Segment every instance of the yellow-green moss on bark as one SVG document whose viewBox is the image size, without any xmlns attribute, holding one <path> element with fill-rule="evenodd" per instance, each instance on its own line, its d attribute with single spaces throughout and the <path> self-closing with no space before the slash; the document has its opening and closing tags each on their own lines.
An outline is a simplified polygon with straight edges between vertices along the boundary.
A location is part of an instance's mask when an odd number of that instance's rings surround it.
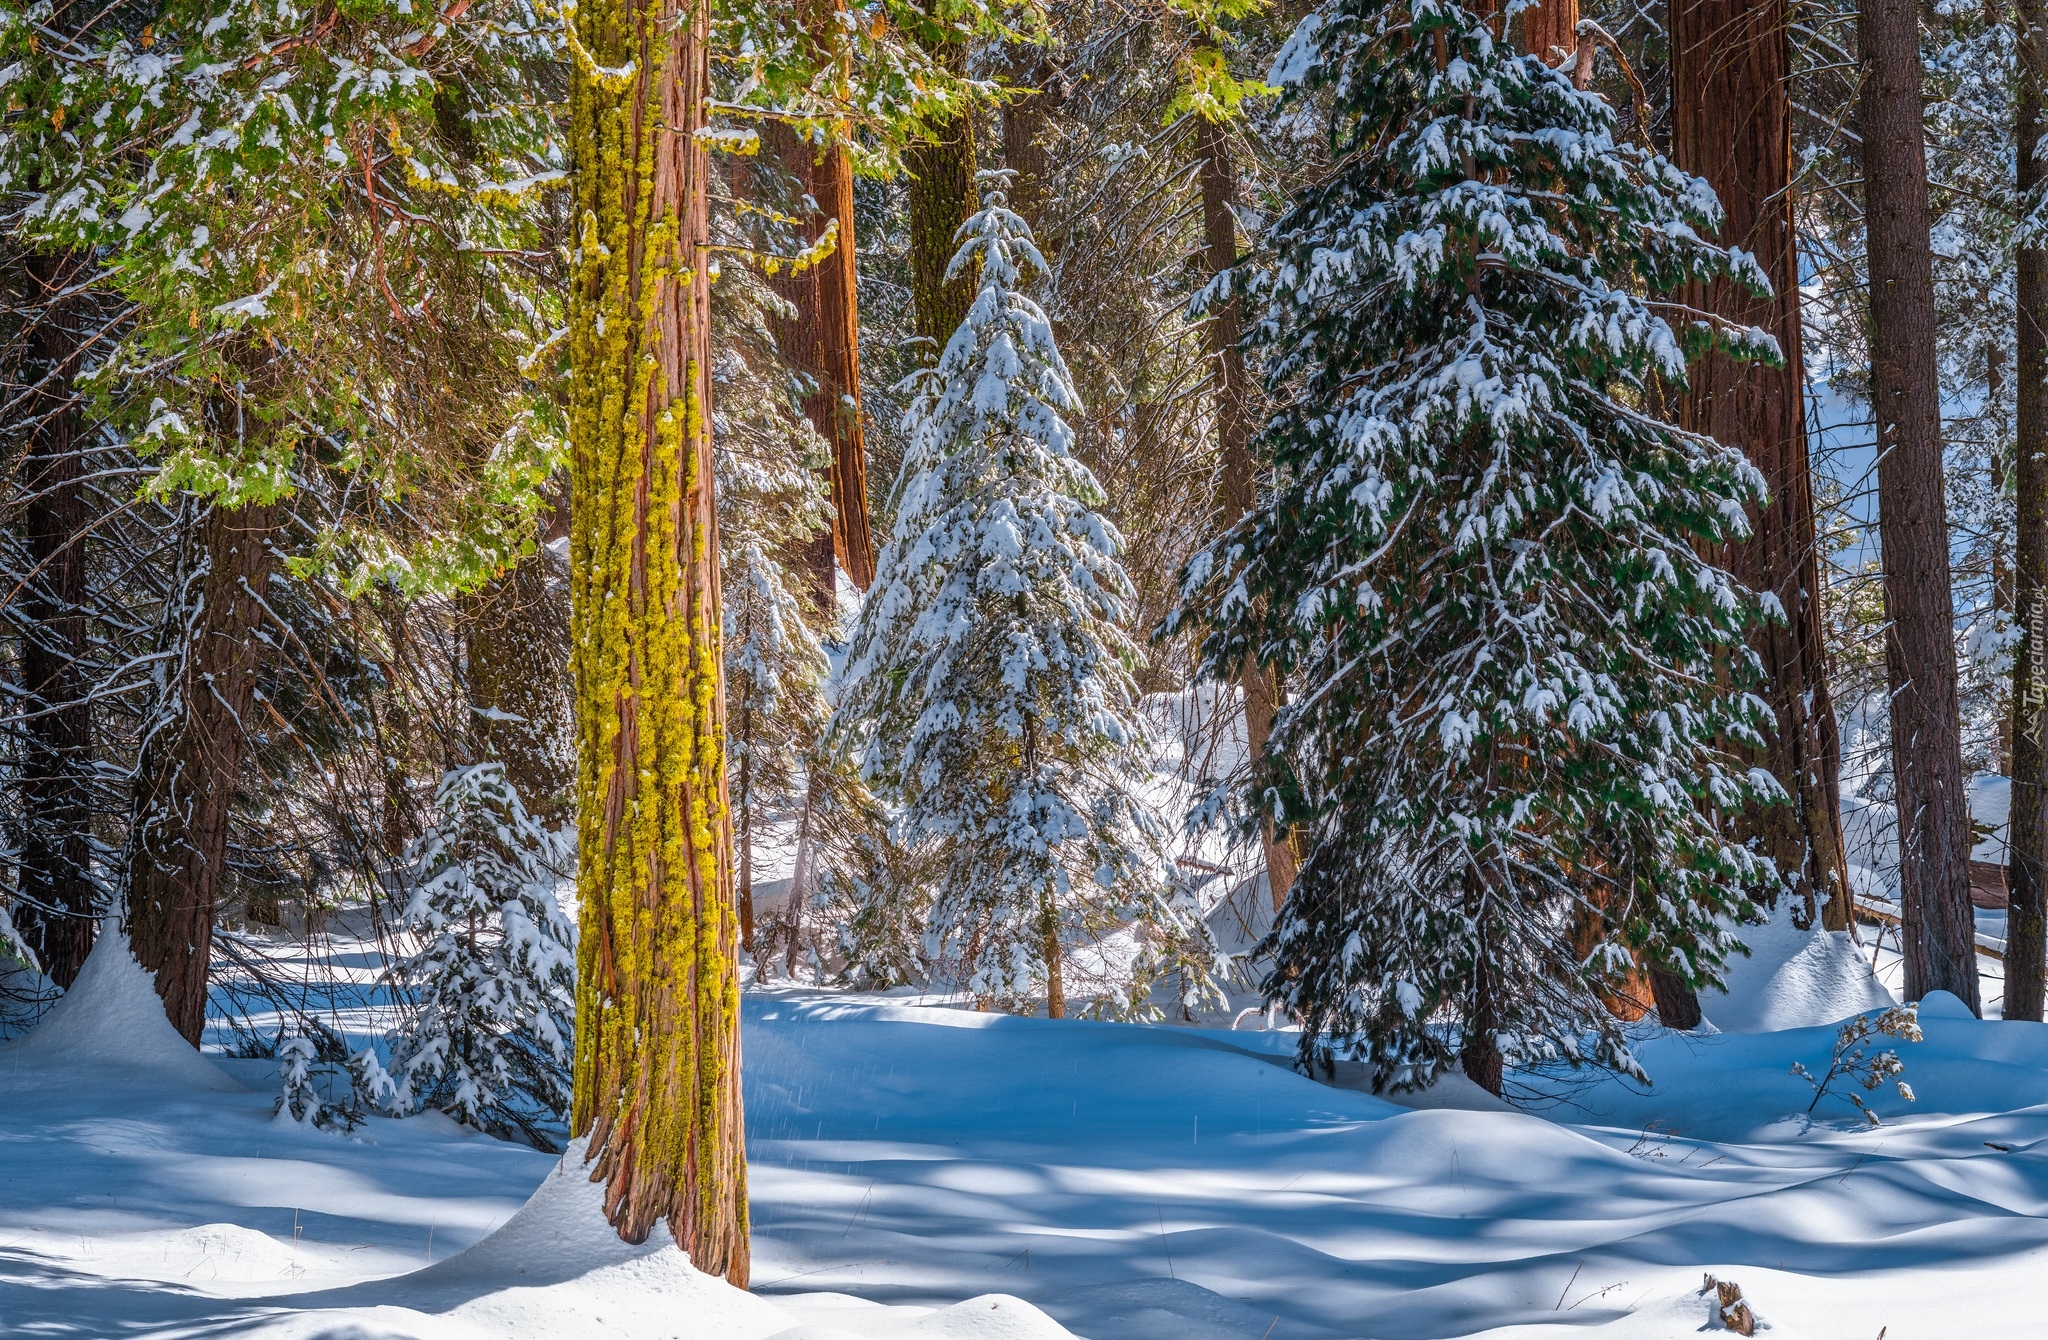
<svg viewBox="0 0 2048 1340">
<path fill-rule="evenodd" d="M 606 1183 L 606 1213 L 624 1239 L 639 1242 L 662 1217 L 698 1268 L 745 1285 L 748 1265 L 743 1139 L 740 1115 L 736 943 L 725 776 L 715 517 L 709 464 L 706 164 L 692 132 L 701 125 L 707 84 L 705 0 L 586 0 L 570 11 L 575 66 L 571 103 L 579 229 L 570 308 L 572 487 L 572 653 L 577 693 L 580 939 L 572 1132 L 588 1137 L 593 1179 Z"/>
</svg>

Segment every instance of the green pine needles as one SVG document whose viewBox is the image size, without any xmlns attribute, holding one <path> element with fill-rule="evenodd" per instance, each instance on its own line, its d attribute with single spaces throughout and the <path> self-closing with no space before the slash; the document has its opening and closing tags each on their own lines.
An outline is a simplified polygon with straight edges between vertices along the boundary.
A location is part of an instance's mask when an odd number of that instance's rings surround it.
<svg viewBox="0 0 2048 1340">
<path fill-rule="evenodd" d="M 1278 60 L 1273 80 L 1330 109 L 1335 169 L 1271 230 L 1255 263 L 1234 278 L 1263 315 L 1247 337 L 1278 407 L 1262 434 L 1275 477 L 1261 503 L 1188 567 L 1177 625 L 1202 624 L 1204 673 L 1222 679 L 1249 657 L 1279 668 L 1289 697 L 1241 807 L 1306 839 L 1301 876 L 1270 937 L 1267 993 L 1304 1017 L 1303 1064 L 1344 1051 L 1371 1063 L 1376 1085 L 1425 1086 L 1453 1059 L 1497 1093 L 1503 1065 L 1594 1062 L 1641 1077 L 1620 1023 L 1605 1005 L 1644 964 L 1711 984 L 1733 943 L 1716 919 L 1753 915 L 1749 895 L 1778 876 L 1729 837 L 1729 815 L 1780 794 L 1730 750 L 1759 743 L 1767 706 L 1745 689 L 1757 672 L 1743 639 L 1763 608 L 1701 552 L 1742 534 L 1765 485 L 1737 448 L 1679 430 L 1659 408 L 1703 347 L 1774 357 L 1769 337 L 1690 310 L 1670 295 L 1716 275 L 1766 285 L 1750 257 L 1704 240 L 1720 220 L 1712 191 L 1647 148 L 1617 141 L 1610 107 L 1501 41 L 1493 22 L 1446 0 L 1338 0 L 1304 23 Z"/>
</svg>

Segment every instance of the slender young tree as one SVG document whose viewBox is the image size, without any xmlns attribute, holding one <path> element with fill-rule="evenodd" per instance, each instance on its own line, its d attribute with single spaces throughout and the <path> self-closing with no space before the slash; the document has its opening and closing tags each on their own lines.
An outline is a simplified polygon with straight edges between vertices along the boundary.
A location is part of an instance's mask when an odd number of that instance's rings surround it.
<svg viewBox="0 0 2048 1340">
<path fill-rule="evenodd" d="M 1776 339 L 1783 358 L 1773 365 L 1710 354 L 1697 363 L 1679 400 L 1679 421 L 1693 430 L 1742 448 L 1766 478 L 1770 496 L 1753 510 L 1749 537 L 1731 542 L 1718 558 L 1744 584 L 1775 599 L 1784 616 L 1759 626 L 1752 640 L 1764 667 L 1776 724 L 1760 761 L 1794 802 L 1749 814 L 1745 822 L 1803 897 L 1814 899 L 1828 928 L 1848 929 L 1850 895 L 1839 805 L 1840 738 L 1826 675 L 1812 475 L 1805 418 L 1805 390 L 1793 204 L 1788 9 L 1785 0 L 1673 0 L 1671 7 L 1672 161 L 1707 180 L 1723 204 L 1721 240 L 1753 255 L 1772 284 L 1767 295 L 1727 281 L 1699 285 L 1693 301 L 1729 319 L 1764 329 Z"/>
<path fill-rule="evenodd" d="M 2048 14 L 2040 0 L 2018 0 L 2017 15 L 2018 98 L 2016 106 L 2017 184 L 2025 216 L 2017 247 L 2017 309 L 2015 473 L 2016 543 L 2014 611 L 2021 640 L 2014 650 L 2011 727 L 2011 795 L 2007 877 L 2009 899 L 2004 1018 L 2041 1020 L 2048 937 L 2048 733 L 2043 711 L 2048 708 L 2048 544 L 2048 238 L 2042 225 L 2044 171 L 2038 155 L 2048 88 Z"/>
<path fill-rule="evenodd" d="M 1307 830 L 1308 854 L 1266 946 L 1275 963 L 1264 990 L 1304 1015 L 1303 1064 L 1341 1047 L 1371 1062 L 1377 1084 L 1425 1086 L 1452 1060 L 1494 1093 L 1515 1060 L 1589 1061 L 1641 1073 L 1604 999 L 1641 960 L 1710 983 L 1732 942 L 1715 917 L 1744 914 L 1769 865 L 1724 832 L 1725 809 L 1760 797 L 1722 741 L 1760 745 L 1761 700 L 1739 690 L 1755 599 L 1700 553 L 1736 532 L 1762 481 L 1738 452 L 1656 417 L 1645 393 L 1653 382 L 1683 382 L 1686 340 L 1758 353 L 1763 337 L 1729 321 L 1699 318 L 1667 296 L 1686 284 L 1727 275 L 1764 283 L 1745 257 L 1700 240 L 1719 220 L 1707 188 L 1640 145 L 1615 142 L 1613 109 L 1540 61 L 1502 49 L 1488 16 L 1434 0 L 1340 0 L 1300 27 L 1277 63 L 1299 96 L 1329 98 L 1334 171 L 1270 230 L 1249 285 L 1265 312 L 1252 330 L 1277 407 L 1262 435 L 1277 477 L 1274 494 L 1189 566 L 1182 619 L 1204 622 L 1203 670 L 1219 675 L 1251 655 L 1283 664 L 1296 693 L 1280 712 L 1249 799 L 1252 819 L 1281 813 Z"/>
<path fill-rule="evenodd" d="M 1131 585 L 1117 557 L 1121 537 L 1098 513 L 1100 487 L 1073 455 L 1069 416 L 1081 408 L 1043 310 L 1016 290 L 1025 270 L 1046 268 L 1022 220 L 1006 207 L 1001 173 L 988 173 L 983 208 L 968 221 L 951 270 L 979 274 L 977 297 L 935 368 L 920 375 L 889 544 L 849 646 L 834 730 L 866 775 L 902 803 L 898 827 L 904 844 L 937 843 L 945 855 L 923 935 L 960 963 L 957 980 L 981 997 L 1024 1003 L 1042 986 L 1051 1018 L 1068 1013 L 1068 947 L 1120 923 L 1137 925 L 1144 956 L 1127 983 L 1133 994 L 1099 1004 L 1119 1012 L 1137 1008 L 1151 975 L 1196 932 L 1170 881 L 1159 822 L 1135 786 L 1146 770 L 1132 669 L 1139 653 L 1119 626 Z"/>
<path fill-rule="evenodd" d="M 1213 365 L 1220 464 L 1217 486 L 1218 511 L 1226 524 L 1251 513 L 1256 505 L 1258 468 L 1251 445 L 1257 430 L 1242 342 L 1244 326 L 1241 298 L 1225 290 L 1206 305 L 1208 346 Z M 1239 187 L 1231 158 L 1228 126 L 1218 119 L 1198 115 L 1196 129 L 1202 199 L 1205 262 L 1212 278 L 1231 272 L 1238 262 L 1236 206 Z M 1233 678 L 1242 699 L 1249 756 L 1257 758 L 1265 755 L 1280 697 L 1273 669 L 1247 660 Z M 1260 839 L 1274 909 L 1283 906 L 1296 876 L 1297 859 L 1283 829 L 1268 820 L 1261 824 Z"/>
<path fill-rule="evenodd" d="M 580 911 L 572 1134 L 585 1139 L 609 1220 L 626 1241 L 642 1241 L 661 1218 L 697 1268 L 744 1286 L 749 1263 L 739 1065 L 737 946 L 726 791 L 717 536 L 710 434 L 708 167 L 701 137 L 708 91 L 709 0 L 591 0 L 571 11 L 571 115 L 578 236 L 570 289 L 572 663 L 576 684 Z"/>
<path fill-rule="evenodd" d="M 1889 679 L 1906 993 L 1911 1000 L 1942 989 L 1980 1010 L 1972 908 L 1968 887 L 1969 816 L 1963 775 L 1940 409 L 1935 360 L 1935 319 L 1923 115 L 1919 7 L 1910 0 L 1862 0 L 1857 31 L 1864 65 L 1858 114 L 1865 182 L 1872 404 L 1877 428 L 1880 537 L 1884 568 L 1886 665 Z"/>
</svg>

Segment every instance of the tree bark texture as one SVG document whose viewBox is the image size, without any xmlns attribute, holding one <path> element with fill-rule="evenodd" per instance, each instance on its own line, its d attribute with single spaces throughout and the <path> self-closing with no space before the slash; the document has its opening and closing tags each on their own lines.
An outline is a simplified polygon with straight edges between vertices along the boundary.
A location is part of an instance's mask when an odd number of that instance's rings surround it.
<svg viewBox="0 0 2048 1340">
<path fill-rule="evenodd" d="M 237 782 L 248 739 L 245 723 L 267 644 L 265 588 L 272 570 L 271 537 L 279 520 L 275 505 L 251 505 L 235 511 L 210 506 L 198 524 L 198 567 L 190 579 L 183 627 L 173 631 L 180 652 L 158 724 L 142 747 L 129 849 L 127 923 L 131 947 L 140 964 L 152 973 L 170 1022 L 197 1047 L 205 1025 L 211 934 L 225 872 Z"/>
<path fill-rule="evenodd" d="M 955 234 L 977 208 L 974 187 L 976 152 L 972 113 L 964 108 L 952 118 L 934 126 L 932 134 L 914 139 L 905 155 L 909 183 L 908 202 L 915 333 L 927 341 L 921 356 L 932 365 L 964 318 L 972 302 L 977 275 L 964 273 L 948 281 L 945 276 L 958 245 Z M 963 43 L 941 52 L 947 64 L 957 72 L 965 72 L 967 51 Z"/>
<path fill-rule="evenodd" d="M 781 274 L 770 282 L 796 309 L 794 317 L 774 319 L 773 329 L 780 346 L 795 367 L 816 383 L 803 403 L 807 418 L 831 446 L 830 491 L 835 514 L 830 535 L 830 556 L 858 589 L 865 591 L 873 580 L 875 556 L 867 500 L 866 450 L 860 408 L 857 277 L 852 164 L 844 148 L 834 142 L 819 152 L 783 125 L 765 127 L 764 138 L 818 209 L 804 220 L 805 239 L 814 244 L 835 219 L 839 228 L 833 254 L 799 274 Z M 829 579 L 823 593 L 830 597 Z"/>
<path fill-rule="evenodd" d="M 1208 308 L 1207 342 L 1213 368 L 1219 448 L 1218 509 L 1226 526 L 1249 513 L 1256 504 L 1257 464 L 1251 447 L 1255 432 L 1250 381 L 1242 350 L 1243 318 L 1241 301 L 1234 296 Z M 1226 127 L 1198 117 L 1195 130 L 1202 195 L 1206 265 L 1212 278 L 1237 266 L 1238 252 L 1234 204 L 1239 190 Z M 1248 756 L 1255 766 L 1265 755 L 1280 700 L 1273 669 L 1253 664 L 1243 667 L 1237 682 L 1244 709 Z M 1274 910 L 1283 906 L 1299 871 L 1295 854 L 1285 836 L 1268 823 L 1262 827 L 1262 845 Z"/>
<path fill-rule="evenodd" d="M 1010 207 L 1041 235 L 1040 250 L 1050 258 L 1053 254 L 1053 236 L 1043 215 L 1050 202 L 1050 161 L 1045 139 L 1054 102 L 1053 95 L 1042 87 L 1052 70 L 1044 49 L 1036 44 L 1018 43 L 1008 52 L 1010 82 L 1017 90 L 1003 106 L 1001 119 L 1002 165 L 1015 173 L 1007 192 Z"/>
<path fill-rule="evenodd" d="M 1968 887 L 1969 818 L 1961 764 L 1959 712 L 1937 374 L 1918 10 L 1912 0 L 1862 0 L 1858 30 L 1864 66 L 1858 120 L 1863 152 L 1870 305 L 1871 392 L 1877 428 L 1880 538 L 1883 563 L 1906 987 L 1910 999 L 1945 989 L 1979 1010 L 1972 907 Z"/>
<path fill-rule="evenodd" d="M 23 538 L 32 569 L 17 597 L 22 628 L 21 671 L 26 697 L 19 789 L 23 820 L 13 923 L 47 976 L 68 990 L 91 950 L 101 908 L 91 877 L 91 710 L 83 658 L 88 644 L 85 611 L 87 502 L 83 486 L 82 427 L 73 383 L 88 331 L 80 298 L 57 296 L 76 286 L 82 266 L 78 257 L 36 253 L 27 258 L 31 328 L 26 341 L 26 371 L 37 387 L 23 409 L 31 428 L 18 482 Z"/>
<path fill-rule="evenodd" d="M 1536 7 L 1525 9 L 1519 16 L 1522 27 L 1523 51 L 1536 56 L 1548 65 L 1557 66 L 1576 53 L 1578 45 L 1577 30 L 1580 16 L 1578 0 L 1542 0 Z"/>
<path fill-rule="evenodd" d="M 2042 1020 L 2048 932 L 2048 739 L 2043 716 L 2048 714 L 2048 248 L 2025 246 L 2018 249 L 2015 467 L 2016 543 L 2014 608 L 2022 638 L 2015 651 L 2010 744 L 2011 805 L 2006 878 L 2009 898 L 2005 974 L 2004 1018 Z M 2043 131 L 2044 91 L 2048 91 L 2048 11 L 2040 0 L 2018 0 L 2019 94 L 2016 109 L 2019 190 L 2023 203 L 2038 196 L 2044 173 L 2034 151 Z"/>
<path fill-rule="evenodd" d="M 697 1269 L 745 1286 L 749 1270 L 738 1023 L 737 932 L 725 772 L 720 599 L 711 449 L 707 161 L 699 140 L 708 92 L 709 0 L 590 0 L 575 13 L 571 111 L 576 217 L 583 220 L 570 283 L 572 664 L 577 698 L 580 928 L 571 1134 L 585 1139 L 592 1180 L 604 1182 L 604 1212 L 623 1240 L 641 1242 L 661 1219 Z"/>
<path fill-rule="evenodd" d="M 1682 426 L 1743 449 L 1768 482 L 1769 500 L 1751 514 L 1752 536 L 1727 546 L 1719 558 L 1750 589 L 1775 598 L 1785 618 L 1758 628 L 1752 643 L 1762 661 L 1775 723 L 1761 763 L 1775 776 L 1791 801 L 1748 816 L 1748 825 L 1803 897 L 1818 903 L 1827 928 L 1848 929 L 1851 908 L 1839 802 L 1840 741 L 1826 674 L 1819 568 L 1805 412 L 1799 292 L 1791 191 L 1790 50 L 1785 0 L 1674 0 L 1670 9 L 1673 159 L 1711 184 L 1726 211 L 1720 240 L 1753 253 L 1769 279 L 1773 294 L 1762 298 L 1725 279 L 1692 294 L 1691 302 L 1774 335 L 1784 358 L 1779 368 L 1710 354 L 1694 364 L 1678 408 Z"/>
<path fill-rule="evenodd" d="M 560 665 L 568 642 L 567 611 L 557 589 L 550 589 L 550 566 L 559 561 L 545 551 L 531 554 L 463 601 L 464 680 L 471 710 L 468 733 L 475 758 L 502 762 L 528 813 L 553 827 L 571 817 L 575 778 L 568 754 L 571 704 L 561 690 Z"/>
</svg>

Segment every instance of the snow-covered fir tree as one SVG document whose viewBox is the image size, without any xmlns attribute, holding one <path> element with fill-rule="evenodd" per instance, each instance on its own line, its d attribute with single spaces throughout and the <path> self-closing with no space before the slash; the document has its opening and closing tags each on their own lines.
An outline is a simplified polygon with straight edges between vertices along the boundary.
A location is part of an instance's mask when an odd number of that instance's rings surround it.
<svg viewBox="0 0 2048 1340">
<path fill-rule="evenodd" d="M 574 856 L 564 838 L 529 816 L 501 763 L 489 762 L 448 770 L 434 795 L 435 822 L 410 849 L 413 891 L 403 922 L 420 940 L 419 950 L 395 963 L 391 974 L 413 997 L 414 1011 L 394 1043 L 392 1108 L 402 1112 L 436 1107 L 480 1129 L 550 1147 L 568 1106 L 574 986 L 574 927 L 558 907 L 556 892 L 570 876 Z"/>
<path fill-rule="evenodd" d="M 870 916 L 869 922 L 923 927 L 925 960 L 934 972 L 988 999 L 1015 1006 L 1044 991 L 1053 1017 L 1066 1013 L 1068 993 L 1084 997 L 1068 964 L 1071 949 L 1125 923 L 1135 927 L 1139 956 L 1121 982 L 1089 1003 L 1096 1009 L 1132 1009 L 1161 956 L 1195 934 L 1193 920 L 1175 900 L 1159 822 L 1135 786 L 1147 770 L 1131 670 L 1141 655 L 1120 627 L 1131 586 L 1118 560 L 1119 534 L 1098 512 L 1100 488 L 1072 452 L 1068 416 L 1081 408 L 1044 312 L 1017 290 L 1025 266 L 1045 270 L 1025 222 L 1005 205 L 1002 173 L 985 173 L 983 208 L 962 227 L 951 274 L 979 273 L 977 297 L 934 368 L 920 375 L 906 423 L 907 452 L 894 492 L 894 524 L 849 648 L 834 729 L 869 780 L 900 806 L 899 841 L 942 845 L 934 888 L 880 890 L 881 897 L 930 900 L 922 916 Z"/>
<path fill-rule="evenodd" d="M 1776 792 L 1724 749 L 1758 742 L 1766 706 L 1742 687 L 1755 673 L 1743 641 L 1760 604 L 1700 553 L 1740 532 L 1763 483 L 1737 448 L 1681 432 L 1658 409 L 1686 373 L 1688 345 L 1767 353 L 1765 336 L 1719 326 L 1664 295 L 1717 275 L 1763 285 L 1753 261 L 1707 242 L 1719 210 L 1708 186 L 1616 133 L 1610 106 L 1500 41 L 1492 20 L 1450 0 L 1338 0 L 1304 22 L 1277 62 L 1276 78 L 1330 108 L 1334 170 L 1275 225 L 1242 283 L 1263 314 L 1248 336 L 1277 404 L 1261 443 L 1275 470 L 1272 492 L 1189 566 L 1178 623 L 1205 624 L 1204 673 L 1221 680 L 1250 656 L 1280 667 L 1290 694 L 1245 806 L 1306 839 L 1307 860 L 1271 935 L 1267 993 L 1304 1017 L 1303 1064 L 1340 1049 L 1370 1062 L 1377 1085 L 1426 1086 L 1455 1055 L 1479 1083 L 1498 1092 L 1503 1063 L 1593 1062 L 1640 1074 L 1618 1021 L 1604 1005 L 1638 963 L 1708 984 L 1733 944 L 1715 918 L 1745 915 L 1774 871 L 1727 838 L 1726 815 Z"/>
</svg>

